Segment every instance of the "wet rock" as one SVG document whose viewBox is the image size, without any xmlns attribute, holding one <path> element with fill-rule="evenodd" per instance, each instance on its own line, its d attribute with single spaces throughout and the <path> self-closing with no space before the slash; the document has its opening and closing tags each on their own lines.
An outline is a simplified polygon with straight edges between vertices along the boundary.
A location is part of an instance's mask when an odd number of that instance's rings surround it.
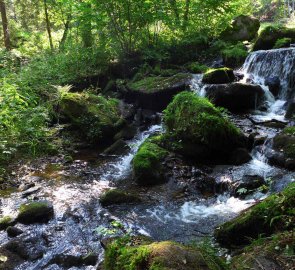
<svg viewBox="0 0 295 270">
<path fill-rule="evenodd" d="M 11 237 L 15 237 L 22 234 L 23 232 L 22 230 L 16 227 L 10 226 L 9 226 L 6 231 L 8 236 Z"/>
<path fill-rule="evenodd" d="M 216 106 L 223 107 L 233 112 L 242 112 L 256 109 L 259 105 L 262 100 L 264 93 L 263 89 L 258 85 L 247 84 L 241 83 L 234 83 L 226 85 L 227 84 L 216 85 L 212 85 L 206 86 L 206 95 Z"/>
<path fill-rule="evenodd" d="M 32 187 L 32 188 L 25 190 L 27 191 L 22 192 L 22 198 L 25 198 L 34 194 L 40 191 L 41 189 L 41 187 Z"/>
<path fill-rule="evenodd" d="M 280 83 L 280 78 L 276 76 L 274 77 L 270 77 L 266 78 L 264 84 L 269 87 L 269 91 L 275 96 L 273 97 L 277 97 L 280 91 L 281 86 Z"/>
<path fill-rule="evenodd" d="M 266 153 L 266 156 L 271 164 L 287 168 L 288 169 L 294 170 L 295 168 L 295 127 L 286 127 L 280 134 L 276 135 L 273 139 L 273 149 L 268 149 Z"/>
<path fill-rule="evenodd" d="M 32 237 L 26 238 L 22 237 L 24 238 L 18 238 L 14 240 L 12 240 L 6 244 L 5 243 L 4 248 L 17 255 L 23 259 L 25 260 L 34 261 L 43 257 L 43 255 L 46 249 L 44 245 L 44 243 L 41 238 L 37 237 Z"/>
<path fill-rule="evenodd" d="M 257 189 L 262 186 L 266 184 L 264 177 L 257 175 L 244 175 L 241 180 L 238 181 L 233 184 L 233 188 L 234 190 L 233 192 L 235 196 L 245 196 L 252 193 Z"/>
<path fill-rule="evenodd" d="M 117 141 L 122 139 L 125 140 L 130 140 L 134 138 L 137 133 L 137 127 L 133 125 L 129 125 L 124 128 L 118 133 L 114 136 L 114 140 Z"/>
<path fill-rule="evenodd" d="M 258 31 L 260 27 L 260 23 L 258 19 L 251 16 L 243 15 L 241 15 L 235 18 L 234 18 L 230 26 L 223 32 L 220 35 L 222 39 L 230 41 L 250 41 L 254 39 L 257 35 Z"/>
<path fill-rule="evenodd" d="M 116 189 L 112 189 L 107 191 L 100 197 L 100 202 L 103 206 L 107 206 L 115 204 L 132 203 L 136 202 L 140 202 L 140 198 L 137 196 L 133 194 L 126 192 L 122 190 Z"/>
<path fill-rule="evenodd" d="M 288 101 L 288 105 L 287 110 L 285 116 L 286 119 L 291 119 L 295 117 L 295 99 L 292 99 L 289 103 Z"/>
<path fill-rule="evenodd" d="M 9 226 L 13 226 L 16 222 L 15 219 L 9 216 L 5 216 L 1 218 L 0 221 L 0 230 L 6 230 Z"/>
<path fill-rule="evenodd" d="M 122 266 L 119 268 L 124 269 L 123 265 L 133 265 L 135 269 L 153 269 L 157 266 L 157 269 L 190 270 L 196 269 L 203 270 L 210 269 L 210 264 L 219 267 L 223 263 L 219 257 L 198 248 L 196 249 L 182 245 L 178 243 L 166 241 L 167 242 L 159 242 L 144 244 L 132 244 L 125 240 L 116 240 L 106 248 L 104 267 L 108 270 L 115 270 L 117 265 Z M 116 252 L 112 252 L 115 247 Z M 116 265 L 113 264 L 115 260 Z"/>
<path fill-rule="evenodd" d="M 240 148 L 236 149 L 232 152 L 229 161 L 230 159 L 230 164 L 237 165 L 241 165 L 250 161 L 252 158 L 250 154 L 246 148 Z"/>
<path fill-rule="evenodd" d="M 235 80 L 235 76 L 233 70 L 229 68 L 217 68 L 219 69 L 215 69 L 207 71 L 204 75 L 202 81 L 207 84 L 224 84 L 233 82 Z"/>
<path fill-rule="evenodd" d="M 109 147 L 102 153 L 105 155 L 122 155 L 126 153 L 130 150 L 130 148 L 126 142 L 121 139 L 117 141 Z"/>
<path fill-rule="evenodd" d="M 165 174 L 164 162 L 169 153 L 164 149 L 157 144 L 158 137 L 154 137 L 145 141 L 140 147 L 134 158 L 132 162 L 133 174 L 135 181 L 140 185 L 145 186 L 152 185 L 161 184 L 167 181 Z"/>
<path fill-rule="evenodd" d="M 269 196 L 263 201 L 243 212 L 236 218 L 220 226 L 215 232 L 215 237 L 219 243 L 226 247 L 230 247 L 248 244 L 251 242 L 251 239 L 257 239 L 262 234 L 268 236 L 275 232 L 279 232 L 293 228 L 293 225 L 295 221 L 293 211 L 295 204 L 295 183 L 291 183 L 283 192 Z"/>
<path fill-rule="evenodd" d="M 91 265 L 92 266 L 96 265 L 98 258 L 98 256 L 94 253 L 90 252 L 92 253 L 87 254 L 84 256 L 80 254 L 75 255 L 67 254 L 59 254 L 54 257 L 50 262 L 50 264 L 56 264 L 63 267 L 67 268 L 76 267 L 87 266 Z"/>
<path fill-rule="evenodd" d="M 27 224 L 36 223 L 40 223 L 47 222 L 53 217 L 54 213 L 53 205 L 50 202 L 46 201 L 37 201 L 39 202 L 34 202 L 28 203 L 21 205 L 19 209 L 19 213 L 17 217 L 17 221 L 21 223 Z"/>
<path fill-rule="evenodd" d="M 135 102 L 141 107 L 147 109 L 158 111 L 161 111 L 166 108 L 166 107 L 172 99 L 174 95 L 186 89 L 188 89 L 191 78 L 191 75 L 186 73 L 180 73 L 170 77 L 160 77 L 162 76 L 154 77 L 148 77 L 142 80 L 130 83 L 127 84 L 127 92 L 125 92 L 125 96 L 128 101 Z"/>
<path fill-rule="evenodd" d="M 18 268 L 16 267 L 22 263 L 23 263 L 23 259 L 16 255 L 15 253 L 11 252 L 3 247 L 0 247 L 0 269 L 3 270 L 14 270 Z"/>
<path fill-rule="evenodd" d="M 23 183 L 25 184 L 21 184 L 18 189 L 19 191 L 23 192 L 35 186 L 35 183 Z"/>
<path fill-rule="evenodd" d="M 150 110 L 143 109 L 139 109 L 136 116 L 136 121 L 138 125 L 142 125 L 146 126 L 155 124 L 159 124 L 161 122 L 161 118 L 159 114 L 154 111 Z"/>
</svg>

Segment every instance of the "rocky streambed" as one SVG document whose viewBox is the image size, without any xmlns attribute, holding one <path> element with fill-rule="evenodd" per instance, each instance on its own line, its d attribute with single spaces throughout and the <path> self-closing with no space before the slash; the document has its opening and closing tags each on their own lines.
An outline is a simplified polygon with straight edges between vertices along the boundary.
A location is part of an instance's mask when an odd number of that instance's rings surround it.
<svg viewBox="0 0 295 270">
<path fill-rule="evenodd" d="M 132 113 L 126 112 L 128 121 L 132 123 L 132 132 L 125 133 L 118 127 L 118 117 L 113 108 L 104 107 L 113 113 L 106 121 L 117 123 L 110 129 L 100 129 L 107 134 L 119 133 L 116 145 L 102 153 L 94 148 L 77 151 L 70 158 L 64 155 L 40 159 L 33 162 L 21 164 L 14 173 L 14 177 L 20 184 L 17 188 L 3 192 L 1 198 L 0 245 L 0 269 L 60 270 L 65 269 L 99 269 L 104 256 L 105 238 L 118 235 L 146 235 L 154 241 L 171 240 L 186 244 L 208 238 L 212 239 L 215 228 L 239 215 L 243 211 L 274 193 L 284 190 L 294 179 L 294 156 L 288 151 L 293 144 L 294 133 L 292 128 L 293 122 L 285 119 L 285 112 L 292 109 L 292 94 L 291 76 L 294 72 L 294 48 L 252 53 L 247 60 L 242 71 L 244 78 L 234 83 L 226 73 L 225 78 L 213 83 L 204 80 L 202 75 L 181 76 L 181 81 L 172 87 L 167 87 L 163 90 L 159 85 L 151 92 L 145 89 L 140 93 L 141 84 L 124 86 L 127 101 L 138 102 L 141 107 L 147 105 L 149 110 L 140 109 Z M 185 87 L 190 88 L 194 95 L 210 97 L 213 102 L 230 110 L 229 119 L 242 130 L 247 142 L 242 150 L 218 165 L 188 158 L 176 151 L 165 154 L 160 162 L 165 180 L 159 185 L 140 185 L 134 177 L 132 162 L 141 145 L 149 138 L 167 131 L 161 120 L 161 114 L 150 111 L 156 103 L 157 98 L 161 97 L 160 109 L 168 104 L 165 100 L 170 98 Z M 79 119 L 77 113 L 81 107 L 67 114 L 68 118 Z M 94 126 L 83 122 L 87 126 L 86 138 Z M 72 95 L 63 105 L 72 107 Z M 179 250 L 174 245 L 160 247 L 164 249 Z M 155 164 L 151 168 L 151 174 L 157 172 L 157 168 Z M 272 90 L 276 85 L 279 89 L 276 93 Z M 159 246 L 152 246 L 153 250 L 158 250 Z M 87 97 L 87 102 L 91 102 L 92 97 Z"/>
</svg>

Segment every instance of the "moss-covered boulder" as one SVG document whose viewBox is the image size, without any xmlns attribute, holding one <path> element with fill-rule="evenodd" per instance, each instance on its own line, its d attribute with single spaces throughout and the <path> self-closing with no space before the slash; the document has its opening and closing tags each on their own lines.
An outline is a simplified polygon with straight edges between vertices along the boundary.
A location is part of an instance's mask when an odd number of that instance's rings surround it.
<svg viewBox="0 0 295 270">
<path fill-rule="evenodd" d="M 274 233 L 286 230 L 294 229 L 295 219 L 295 183 L 291 183 L 283 192 L 269 196 L 268 198 L 246 210 L 236 218 L 220 226 L 215 232 L 215 236 L 218 242 L 223 246 L 230 247 L 248 244 L 254 239 L 257 239 L 260 235 L 264 236 L 268 236 Z"/>
<path fill-rule="evenodd" d="M 271 164 L 287 168 L 293 170 L 295 169 L 295 127 L 286 127 L 281 133 L 277 135 L 273 138 L 273 142 L 272 149 L 268 149 L 268 151 L 266 155 L 268 159 Z"/>
<path fill-rule="evenodd" d="M 5 216 L 1 218 L 0 219 L 0 230 L 6 230 L 9 226 L 13 226 L 15 223 L 15 219 L 9 216 Z"/>
<path fill-rule="evenodd" d="M 265 238 L 260 239 L 255 241 L 249 246 L 242 250 L 240 254 L 233 257 L 231 262 L 230 269 L 235 270 L 247 270 L 251 269 L 255 270 L 266 269 L 279 269 L 286 270 L 293 269 L 294 265 L 295 243 L 294 231 L 287 231 L 285 232 L 276 234 L 271 237 Z"/>
<path fill-rule="evenodd" d="M 215 69 L 211 69 L 206 72 L 203 77 L 202 82 L 208 84 L 224 84 L 233 82 L 235 80 L 235 76 L 233 70 L 229 68 L 219 68 Z"/>
<path fill-rule="evenodd" d="M 36 201 L 38 202 L 33 202 L 20 205 L 19 212 L 17 217 L 17 221 L 24 224 L 40 223 L 44 223 L 49 221 L 49 220 L 53 218 L 54 212 L 53 206 L 50 202 L 46 201 Z"/>
<path fill-rule="evenodd" d="M 295 43 L 295 29 L 289 28 L 287 28 L 283 26 L 269 26 L 267 27 L 261 31 L 253 47 L 253 51 L 262 50 L 266 50 L 273 49 L 278 41 L 287 38 L 292 41 L 290 43 Z"/>
<path fill-rule="evenodd" d="M 68 120 L 78 129 L 80 134 L 91 143 L 112 142 L 114 136 L 120 129 L 122 124 L 124 124 L 120 116 L 119 101 L 115 99 L 108 99 L 102 96 L 98 96 L 86 93 L 66 93 L 62 95 L 59 105 L 59 113 Z"/>
<path fill-rule="evenodd" d="M 129 203 L 140 202 L 140 198 L 134 194 L 129 193 L 125 191 L 118 189 L 111 189 L 102 194 L 102 195 L 100 198 L 100 202 L 103 206 L 107 206 L 116 204 Z"/>
<path fill-rule="evenodd" d="M 227 84 L 213 85 L 209 85 L 205 87 L 206 93 L 206 97 L 208 97 L 216 106 L 223 107 L 233 112 L 245 112 L 245 111 L 257 109 L 263 100 L 264 96 L 264 90 L 260 87 L 262 86 L 236 82 L 238 83 Z"/>
<path fill-rule="evenodd" d="M 260 27 L 260 23 L 258 19 L 250 16 L 245 15 L 241 15 L 233 19 L 231 24 L 226 30 L 221 33 L 220 37 L 224 40 L 237 42 L 238 41 L 250 41 L 254 39 L 257 35 L 258 31 Z"/>
<path fill-rule="evenodd" d="M 154 270 L 220 270 L 225 269 L 223 261 L 213 254 L 215 253 L 198 247 L 194 248 L 185 246 L 177 243 L 168 241 L 151 243 L 131 244 L 129 238 L 122 238 L 114 241 L 107 247 L 105 256 L 104 267 L 105 270 L 135 270 L 139 269 Z"/>
<path fill-rule="evenodd" d="M 144 79 L 137 81 L 128 83 L 126 87 L 127 91 L 124 96 L 129 100 L 133 102 L 137 102 L 140 107 L 147 109 L 159 111 L 164 110 L 174 96 L 178 93 L 189 88 L 191 78 L 191 74 L 184 73 L 180 73 L 170 77 L 164 77 L 160 76 L 154 77 L 148 77 Z"/>
<path fill-rule="evenodd" d="M 166 146 L 171 150 L 179 153 L 187 157 L 195 159 L 204 162 L 209 162 L 214 163 L 218 161 L 227 163 L 233 151 L 238 148 L 242 148 L 246 147 L 246 139 L 239 129 L 234 126 L 220 110 L 216 108 L 205 98 L 200 97 L 190 92 L 184 92 L 177 95 L 172 102 L 167 108 L 164 113 L 164 123 L 166 128 L 166 132 L 164 139 Z"/>
<path fill-rule="evenodd" d="M 138 184 L 143 186 L 150 185 L 160 184 L 166 181 L 165 175 L 165 171 L 164 162 L 166 157 L 168 156 L 169 152 L 157 144 L 157 137 L 148 139 L 141 145 L 132 162 L 133 172 L 135 180 Z"/>
<path fill-rule="evenodd" d="M 285 48 L 291 47 L 290 46 L 292 42 L 292 39 L 290 38 L 281 38 L 283 39 L 278 39 L 275 44 L 274 47 L 274 49 Z"/>
</svg>

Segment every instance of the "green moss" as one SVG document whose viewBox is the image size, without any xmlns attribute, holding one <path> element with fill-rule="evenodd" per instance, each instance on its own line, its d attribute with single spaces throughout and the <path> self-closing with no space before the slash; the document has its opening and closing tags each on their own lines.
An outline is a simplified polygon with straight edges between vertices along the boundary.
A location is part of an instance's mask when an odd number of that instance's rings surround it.
<svg viewBox="0 0 295 270">
<path fill-rule="evenodd" d="M 281 134 L 277 135 L 274 139 L 274 141 L 273 145 L 276 150 L 282 151 L 286 158 L 289 158 L 294 159 L 295 157 L 295 127 L 288 127 L 284 129 Z"/>
<path fill-rule="evenodd" d="M 1 218 L 0 221 L 0 230 L 4 230 L 8 227 L 12 225 L 13 221 L 13 218 L 9 216 L 5 216 Z"/>
<path fill-rule="evenodd" d="M 143 185 L 156 184 L 161 183 L 165 181 L 164 174 L 164 169 L 162 163 L 165 158 L 168 154 L 166 150 L 156 144 L 156 140 L 160 140 L 158 136 L 158 139 L 149 139 L 144 142 L 140 147 L 132 162 L 133 166 L 133 170 L 135 179 L 139 184 Z"/>
<path fill-rule="evenodd" d="M 191 75 L 189 74 L 184 73 L 180 73 L 170 77 L 148 77 L 142 80 L 141 80 L 131 83 L 128 84 L 128 88 L 133 91 L 137 91 L 149 93 L 152 93 L 164 90 L 175 86 L 175 84 L 184 84 L 190 79 Z"/>
<path fill-rule="evenodd" d="M 257 237 L 262 234 L 268 236 L 275 232 L 278 232 L 294 228 L 295 216 L 295 183 L 292 183 L 282 192 L 271 196 L 246 211 L 236 218 L 224 224 L 215 231 L 215 236 L 220 243 L 228 246 L 246 244 Z"/>
<path fill-rule="evenodd" d="M 115 204 L 128 203 L 135 202 L 139 202 L 140 200 L 138 197 L 133 194 L 128 193 L 124 191 L 117 189 L 107 190 L 101 197 L 100 200 L 101 204 L 106 206 L 108 205 Z"/>
<path fill-rule="evenodd" d="M 106 270 L 136 270 L 140 269 L 153 270 L 184 270 L 182 269 L 191 270 L 199 269 L 218 270 L 226 269 L 221 259 L 217 259 L 216 255 L 209 252 L 199 247 L 197 248 L 188 247 L 171 241 L 150 243 L 142 243 L 135 245 L 132 244 L 129 239 L 125 237 L 114 241 L 107 247 L 106 252 L 104 266 Z"/>
<path fill-rule="evenodd" d="M 60 103 L 60 108 L 62 115 L 66 116 L 80 131 L 90 142 L 97 142 L 112 138 L 112 135 L 117 131 L 116 127 L 116 123 L 120 120 L 120 114 L 118 105 L 119 101 L 115 99 L 108 99 L 102 96 L 96 96 L 91 94 L 85 93 L 67 93 L 62 96 Z"/>
<path fill-rule="evenodd" d="M 275 44 L 273 48 L 276 49 L 288 47 L 290 47 L 291 42 L 292 44 L 292 39 L 290 38 L 281 38 L 283 39 L 278 39 Z"/>
<path fill-rule="evenodd" d="M 292 127 L 288 127 L 283 130 L 283 134 L 285 134 L 295 136 L 295 127 L 294 126 Z"/>
<path fill-rule="evenodd" d="M 222 54 L 224 61 L 227 66 L 234 67 L 238 66 L 243 64 L 245 60 L 248 55 L 248 52 L 246 46 L 242 43 L 237 43 L 239 44 L 228 46 L 226 49 L 222 50 Z"/>
<path fill-rule="evenodd" d="M 287 39 L 285 38 L 291 39 L 291 42 L 295 42 L 295 29 L 289 28 L 279 25 L 272 25 L 264 28 L 260 33 L 253 47 L 253 51 L 260 50 L 265 50 L 274 48 L 275 45 L 278 40 Z"/>
<path fill-rule="evenodd" d="M 20 205 L 19 212 L 17 217 L 17 221 L 27 224 L 38 222 L 46 222 L 53 217 L 53 207 L 49 202 L 45 201 L 40 201 L 36 202 L 33 202 Z"/>
<path fill-rule="evenodd" d="M 177 147 L 184 148 L 187 144 L 190 151 L 194 151 L 196 145 L 200 145 L 206 147 L 206 151 L 210 150 L 217 151 L 226 145 L 230 145 L 229 150 L 236 145 L 240 135 L 240 131 L 223 115 L 221 111 L 216 108 L 205 98 L 200 97 L 190 92 L 182 92 L 175 97 L 173 101 L 164 112 L 164 122 L 167 132 L 165 136 L 165 141 L 173 142 L 177 152 Z"/>
<path fill-rule="evenodd" d="M 235 79 L 235 77 L 232 69 L 228 68 L 219 68 L 217 69 L 211 69 L 206 72 L 203 77 L 203 81 L 204 83 L 213 84 L 220 84 L 233 82 Z"/>
</svg>

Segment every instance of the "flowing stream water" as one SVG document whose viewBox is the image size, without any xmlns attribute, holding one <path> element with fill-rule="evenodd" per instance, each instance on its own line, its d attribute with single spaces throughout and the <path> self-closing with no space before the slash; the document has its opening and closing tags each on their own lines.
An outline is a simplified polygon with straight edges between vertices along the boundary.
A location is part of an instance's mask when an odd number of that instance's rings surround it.
<svg viewBox="0 0 295 270">
<path fill-rule="evenodd" d="M 109 228 L 112 221 L 116 220 L 122 223 L 125 228 L 135 233 L 147 234 L 156 240 L 172 240 L 187 242 L 212 235 L 214 228 L 220 224 L 234 217 L 241 211 L 267 195 L 257 192 L 243 199 L 233 197 L 225 192 L 212 197 L 182 197 L 178 200 L 171 197 L 167 185 L 148 188 L 140 188 L 135 185 L 128 185 L 128 189 L 135 191 L 144 198 L 142 202 L 135 205 L 122 205 L 103 208 L 98 201 L 104 190 L 117 185 L 124 185 L 131 177 L 131 162 L 141 143 L 150 136 L 163 130 L 162 125 L 152 125 L 146 130 L 138 133 L 134 139 L 128 142 L 131 150 L 125 155 L 121 157 L 103 157 L 95 156 L 90 159 L 78 158 L 71 164 L 65 164 L 60 167 L 57 161 L 49 165 L 47 160 L 38 168 L 24 168 L 24 173 L 21 180 L 25 182 L 36 182 L 35 192 L 27 196 L 22 192 L 14 192 L 0 198 L 1 208 L 1 215 L 15 215 L 19 206 L 29 200 L 40 199 L 45 199 L 53 203 L 55 216 L 48 224 L 16 225 L 25 232 L 16 238 L 22 245 L 29 255 L 27 260 L 15 269 L 20 270 L 29 270 L 96 269 L 97 266 L 88 266 L 70 267 L 58 264 L 56 258 L 61 255 L 72 258 L 94 252 L 101 262 L 103 250 L 99 241 L 101 237 L 98 228 Z M 247 59 L 242 70 L 244 77 L 243 81 L 250 81 L 260 85 L 264 88 L 267 104 L 267 112 L 253 112 L 253 117 L 260 119 L 284 119 L 285 103 L 290 96 L 291 82 L 291 76 L 294 72 L 295 49 L 290 49 L 263 51 L 252 53 Z M 241 166 L 215 166 L 209 174 L 221 182 L 232 182 L 236 181 L 245 175 L 261 175 L 271 184 L 270 192 L 282 190 L 289 182 L 294 181 L 294 173 L 268 164 L 264 154 L 265 149 L 269 146 L 269 139 L 265 144 L 254 148 L 252 152 L 253 160 Z M 265 79 L 272 76 L 279 76 L 281 80 L 280 94 L 276 100 L 265 84 Z M 203 97 L 206 93 L 202 82 L 202 75 L 194 75 L 191 85 L 192 90 Z M 271 128 L 265 128 L 259 131 L 270 139 L 279 131 Z M 4 245 L 11 240 L 3 230 L 0 234 L 0 244 Z M 250 124 L 241 116 L 233 116 L 241 127 Z"/>
</svg>

